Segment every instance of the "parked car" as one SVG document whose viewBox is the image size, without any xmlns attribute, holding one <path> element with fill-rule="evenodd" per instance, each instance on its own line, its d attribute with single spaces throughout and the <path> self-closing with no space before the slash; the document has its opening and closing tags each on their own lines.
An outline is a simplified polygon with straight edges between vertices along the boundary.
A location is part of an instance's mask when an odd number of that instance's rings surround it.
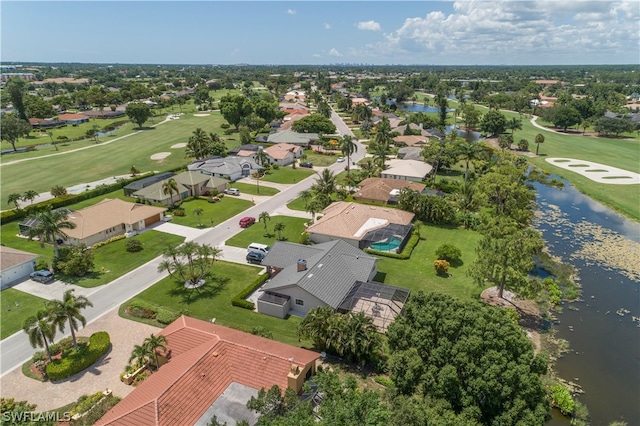
<svg viewBox="0 0 640 426">
<path fill-rule="evenodd" d="M 230 195 L 239 196 L 240 194 L 240 190 L 236 188 L 229 188 L 224 190 L 224 193 Z"/>
<path fill-rule="evenodd" d="M 242 228 L 246 228 L 250 226 L 255 223 L 256 219 L 255 217 L 243 217 L 239 222 L 240 227 Z"/>
<path fill-rule="evenodd" d="M 266 254 L 259 252 L 250 252 L 246 255 L 246 259 L 248 263 L 256 264 L 260 264 L 264 258 Z"/>
<path fill-rule="evenodd" d="M 48 270 L 44 269 L 43 270 L 39 270 L 34 272 L 30 274 L 30 278 L 35 281 L 42 283 L 46 283 L 54 280 L 55 278 L 53 273 Z"/>
<path fill-rule="evenodd" d="M 309 162 L 302 162 L 301 164 L 300 162 L 300 167 L 309 168 L 313 168 L 313 163 Z"/>
<path fill-rule="evenodd" d="M 345 158 L 343 157 L 338 157 L 337 159 L 338 160 L 336 161 L 340 163 L 345 161 Z"/>
<path fill-rule="evenodd" d="M 265 244 L 255 243 L 255 242 L 250 244 L 247 248 L 248 252 L 258 252 L 263 254 L 266 255 L 270 249 L 270 246 L 269 246 Z"/>
</svg>

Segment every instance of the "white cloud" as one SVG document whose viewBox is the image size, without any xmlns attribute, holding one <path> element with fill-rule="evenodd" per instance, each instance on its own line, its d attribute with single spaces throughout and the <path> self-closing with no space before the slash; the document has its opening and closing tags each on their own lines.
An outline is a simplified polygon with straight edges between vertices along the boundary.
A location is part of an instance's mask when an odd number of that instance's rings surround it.
<svg viewBox="0 0 640 426">
<path fill-rule="evenodd" d="M 456 1 L 453 5 L 453 12 L 447 15 L 441 11 L 433 11 L 422 17 L 407 18 L 399 28 L 383 36 L 385 41 L 365 47 L 369 56 L 405 57 L 419 63 L 460 63 L 477 64 L 500 63 L 510 64 L 527 63 L 605 63 L 613 61 L 630 63 L 638 59 L 629 56 L 629 52 L 636 52 L 639 41 L 637 26 L 640 16 L 636 0 L 587 2 L 577 1 L 485 1 L 478 2 Z"/>
<path fill-rule="evenodd" d="M 376 31 L 380 31 L 381 27 L 379 23 L 373 20 L 368 20 L 370 21 L 363 21 L 359 22 L 356 24 L 356 28 L 360 30 Z"/>
<path fill-rule="evenodd" d="M 333 48 L 328 52 L 329 56 L 341 57 L 342 55 L 337 49 Z"/>
<path fill-rule="evenodd" d="M 313 54 L 312 57 L 316 58 L 320 58 L 322 56 L 319 54 Z"/>
<path fill-rule="evenodd" d="M 323 25 L 325 30 L 330 30 L 332 28 L 330 24 L 328 23 L 324 23 Z"/>
<path fill-rule="evenodd" d="M 292 9 L 289 9 L 285 12 L 290 15 L 294 15 L 296 14 L 296 10 Z"/>
</svg>

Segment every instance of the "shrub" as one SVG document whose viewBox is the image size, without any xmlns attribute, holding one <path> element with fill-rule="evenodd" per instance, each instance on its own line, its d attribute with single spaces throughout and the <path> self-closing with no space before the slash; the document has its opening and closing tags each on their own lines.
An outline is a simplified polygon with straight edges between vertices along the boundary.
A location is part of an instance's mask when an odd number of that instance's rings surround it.
<svg viewBox="0 0 640 426">
<path fill-rule="evenodd" d="M 138 252 L 142 250 L 143 250 L 143 246 L 141 242 L 137 239 L 131 238 L 125 242 L 125 248 L 127 252 Z"/>
<path fill-rule="evenodd" d="M 382 376 L 376 376 L 374 379 L 375 382 L 383 386 L 388 387 L 392 387 L 394 386 L 394 382 L 389 378 Z"/>
<path fill-rule="evenodd" d="M 184 209 L 182 208 L 177 208 L 172 211 L 173 216 L 182 217 L 186 216 L 186 213 Z"/>
<path fill-rule="evenodd" d="M 84 395 L 78 398 L 76 406 L 71 410 L 70 414 L 72 415 L 77 414 L 81 414 L 89 410 L 105 396 L 101 391 L 100 391 L 90 396 Z"/>
<path fill-rule="evenodd" d="M 447 275 L 449 266 L 450 266 L 449 262 L 445 260 L 437 260 L 435 261 L 434 262 L 434 267 L 438 275 L 443 275 L 441 276 Z"/>
<path fill-rule="evenodd" d="M 157 321 L 162 324 L 169 324 L 176 320 L 177 319 L 179 315 L 167 309 L 162 308 L 156 313 L 155 317 L 156 321 Z"/>
<path fill-rule="evenodd" d="M 99 359 L 109 350 L 110 344 L 110 338 L 107 332 L 102 331 L 91 335 L 88 347 L 83 347 L 77 351 L 73 351 L 68 357 L 59 360 L 55 360 L 47 365 L 46 371 L 48 376 L 51 380 L 60 380 L 71 376 L 89 367 Z"/>
<path fill-rule="evenodd" d="M 306 232 L 302 232 L 301 235 L 299 243 L 305 245 L 311 245 L 310 234 Z"/>
<path fill-rule="evenodd" d="M 280 166 L 277 164 L 273 164 L 270 166 L 274 169 L 272 170 L 278 170 Z"/>
<path fill-rule="evenodd" d="M 65 195 L 67 195 L 67 191 L 66 188 L 60 185 L 56 185 L 51 188 L 50 192 L 53 197 L 59 197 Z"/>
<path fill-rule="evenodd" d="M 567 388 L 560 384 L 558 384 L 551 387 L 551 389 L 553 404 L 565 415 L 571 415 L 575 408 L 575 404 L 573 399 Z"/>
<path fill-rule="evenodd" d="M 258 289 L 269 277 L 267 273 L 261 275 L 251 284 L 244 289 L 233 298 L 231 302 L 233 306 L 240 307 L 246 309 L 252 310 L 255 308 L 255 304 L 244 299 Z"/>
<path fill-rule="evenodd" d="M 221 124 L 220 125 L 221 129 L 225 130 L 230 128 L 230 124 L 228 123 L 223 123 Z"/>
<path fill-rule="evenodd" d="M 126 238 L 126 237 L 123 233 L 122 235 L 118 235 L 110 238 L 104 241 L 99 242 L 93 245 L 92 248 L 98 248 L 113 242 Z"/>
<path fill-rule="evenodd" d="M 254 335 L 260 336 L 266 338 L 272 339 L 273 335 L 271 331 L 266 328 L 262 326 L 256 326 L 251 329 L 250 333 Z"/>
<path fill-rule="evenodd" d="M 461 257 L 461 253 L 460 249 L 455 246 L 451 244 L 445 243 L 436 249 L 435 253 L 438 260 L 445 260 L 451 263 L 455 263 L 460 261 Z"/>
</svg>

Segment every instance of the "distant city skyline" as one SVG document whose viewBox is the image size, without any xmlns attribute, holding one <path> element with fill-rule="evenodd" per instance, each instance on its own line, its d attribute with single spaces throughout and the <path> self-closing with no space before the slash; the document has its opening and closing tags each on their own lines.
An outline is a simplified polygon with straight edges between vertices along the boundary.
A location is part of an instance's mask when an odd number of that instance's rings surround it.
<svg viewBox="0 0 640 426">
<path fill-rule="evenodd" d="M 637 0 L 605 1 L 558 0 L 554 1 L 428 1 L 424 2 L 358 1 L 347 2 L 213 1 L 179 2 L 165 1 L 111 2 L 7 1 L 1 1 L 0 58 L 2 62 L 58 62 L 144 64 L 184 64 L 317 65 L 340 64 L 397 65 L 527 65 L 640 64 L 640 38 L 638 28 L 640 20 L 640 4 Z"/>
</svg>

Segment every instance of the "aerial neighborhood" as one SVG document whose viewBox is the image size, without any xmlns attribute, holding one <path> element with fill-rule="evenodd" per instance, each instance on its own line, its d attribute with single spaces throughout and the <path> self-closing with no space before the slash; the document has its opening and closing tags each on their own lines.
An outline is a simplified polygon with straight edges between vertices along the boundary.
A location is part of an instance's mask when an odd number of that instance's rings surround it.
<svg viewBox="0 0 640 426">
<path fill-rule="evenodd" d="M 1 90 L 2 125 L 0 393 L 5 424 L 132 425 L 545 425 L 551 418 L 573 424 L 637 425 L 637 394 L 617 395 L 619 412 L 586 409 L 603 389 L 594 389 L 595 359 L 603 348 L 585 348 L 580 321 L 618 321 L 598 341 L 637 342 L 638 303 L 632 304 L 640 277 L 637 261 L 640 191 L 640 79 L 636 65 L 461 66 L 393 65 L 186 65 L 99 63 L 8 62 L 3 60 Z M 611 378 L 637 381 L 632 347 Z M 611 307 L 597 284 L 611 276 Z M 585 300 L 600 304 L 597 316 Z M 581 350 L 588 362 L 571 358 Z"/>
</svg>

